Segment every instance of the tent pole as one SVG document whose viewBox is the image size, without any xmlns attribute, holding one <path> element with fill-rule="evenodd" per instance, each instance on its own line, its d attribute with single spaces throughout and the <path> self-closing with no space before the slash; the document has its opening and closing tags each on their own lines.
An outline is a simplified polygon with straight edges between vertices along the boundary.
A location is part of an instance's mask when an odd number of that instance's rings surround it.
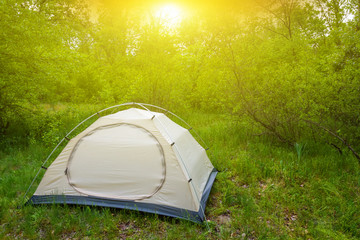
<svg viewBox="0 0 360 240">
<path fill-rule="evenodd" d="M 93 114 L 85 119 L 77 125 L 70 131 L 66 134 L 66 135 L 57 145 L 48 156 L 44 162 L 42 164 L 33 180 L 25 193 L 23 198 L 20 204 L 21 205 L 23 204 L 26 197 L 32 186 L 40 173 L 41 170 L 53 154 L 55 151 L 62 143 L 65 139 L 69 139 L 68 136 L 80 126 L 97 114 L 100 118 L 100 113 L 113 108 L 117 108 L 122 106 L 133 105 L 137 105 L 141 107 L 151 113 L 153 112 L 144 106 L 148 106 L 163 110 L 164 111 L 171 114 L 180 120 L 189 127 L 187 128 L 189 129 L 193 129 L 187 122 L 175 114 L 168 110 L 155 105 L 143 103 L 129 102 L 117 105 L 112 106 L 101 110 Z M 188 182 L 190 183 L 193 189 L 201 210 L 204 216 L 204 220 L 206 223 L 207 229 L 210 230 L 210 228 L 207 222 L 207 221 L 204 210 L 202 206 L 199 198 L 196 192 L 195 188 L 193 184 L 193 181 Z M 188 176 L 191 180 L 189 173 L 189 172 L 175 144 L 175 148 L 179 155 L 187 173 Z M 205 146 L 208 150 L 208 146 L 195 130 L 192 130 L 203 143 Z M 160 124 L 164 127 L 161 121 L 159 120 Z M 167 133 L 169 137 L 171 136 Z M 152 113 L 152 117 L 154 116 Z M 166 128 L 164 128 L 166 132 Z"/>
<path fill-rule="evenodd" d="M 68 136 L 80 126 L 87 121 L 93 117 L 93 116 L 98 115 L 100 116 L 100 113 L 109 109 L 113 108 L 127 105 L 131 105 L 133 103 L 125 103 L 123 104 L 116 105 L 108 108 L 103 109 L 93 114 L 85 119 L 73 128 L 72 130 L 68 132 L 65 136 L 57 145 L 48 156 L 46 159 L 42 164 L 37 173 L 33 179 L 27 190 L 24 195 L 22 200 L 19 206 L 23 204 L 27 195 L 35 181 L 40 173 L 41 169 L 42 169 L 58 147 L 60 146 L 65 139 L 69 140 Z"/>
<path fill-rule="evenodd" d="M 155 108 L 160 109 L 166 112 L 166 113 L 170 113 L 172 115 L 177 118 L 185 124 L 186 124 L 189 129 L 191 128 L 192 130 L 201 141 L 204 145 L 205 149 L 208 149 L 209 148 L 207 144 L 206 143 L 194 129 L 184 120 L 180 117 L 174 113 L 168 110 L 158 106 L 150 104 L 142 103 L 136 103 L 138 104 L 146 106 L 150 106 Z M 149 109 L 145 108 L 143 108 L 147 110 Z"/>
</svg>

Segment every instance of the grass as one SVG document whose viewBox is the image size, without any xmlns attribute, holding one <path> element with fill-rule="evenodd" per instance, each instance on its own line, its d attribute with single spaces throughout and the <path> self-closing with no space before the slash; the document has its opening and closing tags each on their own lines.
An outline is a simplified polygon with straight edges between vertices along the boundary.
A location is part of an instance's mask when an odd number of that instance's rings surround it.
<svg viewBox="0 0 360 240">
<path fill-rule="evenodd" d="M 47 138 L 39 140 L 33 139 L 26 145 L 21 141 L 3 140 L 0 150 L 0 239 L 7 239 L 115 239 L 181 239 L 356 239 L 360 238 L 360 167 L 350 153 L 340 154 L 329 146 L 317 145 L 313 143 L 300 143 L 293 147 L 283 147 L 262 136 L 256 136 L 256 129 L 246 122 L 239 122 L 229 116 L 196 112 L 187 112 L 180 115 L 194 128 L 210 147 L 209 156 L 214 166 L 220 171 L 214 185 L 207 204 L 206 213 L 210 231 L 203 225 L 163 216 L 127 210 L 81 206 L 53 205 L 17 207 L 22 197 L 45 157 L 49 154 L 52 144 L 44 143 L 45 140 L 57 134 L 62 135 L 79 121 L 80 116 L 75 114 L 65 125 L 58 124 L 43 135 Z M 82 115 L 90 115 L 90 111 L 82 108 Z"/>
</svg>

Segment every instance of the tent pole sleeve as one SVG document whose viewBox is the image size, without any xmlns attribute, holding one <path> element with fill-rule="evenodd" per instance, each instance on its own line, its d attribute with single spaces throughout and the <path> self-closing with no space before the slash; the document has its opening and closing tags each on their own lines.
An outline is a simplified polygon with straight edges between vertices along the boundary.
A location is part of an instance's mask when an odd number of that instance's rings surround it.
<svg viewBox="0 0 360 240">
<path fill-rule="evenodd" d="M 167 113 L 169 113 L 180 120 L 181 121 L 186 125 L 187 125 L 187 127 L 192 129 L 192 127 L 184 120 L 174 113 L 168 110 L 158 106 L 150 104 L 142 103 L 135 103 L 147 110 L 149 111 L 151 110 L 149 110 L 145 107 L 143 106 L 148 106 L 152 107 L 165 111 Z M 205 148 L 208 148 L 208 145 L 206 143 L 194 129 L 193 131 L 196 135 L 201 141 L 204 145 Z"/>
<path fill-rule="evenodd" d="M 195 187 L 189 172 L 185 163 L 184 160 L 183 160 L 179 150 L 175 144 L 173 144 L 174 148 L 177 152 L 179 157 L 180 157 L 181 162 L 185 169 L 187 177 L 188 177 L 188 181 L 191 185 L 197 201 L 199 204 L 199 206 L 204 216 L 204 219 L 206 223 L 207 228 L 209 229 L 209 228 L 205 214 L 205 212 L 201 204 L 201 201 L 198 195 Z M 161 124 L 171 141 L 172 141 L 172 139 L 170 135 L 167 131 L 165 127 L 161 121 L 162 120 L 158 119 L 159 123 Z"/>
<path fill-rule="evenodd" d="M 204 210 L 202 206 L 198 195 L 196 191 L 192 181 L 190 180 L 191 178 L 189 174 L 189 172 L 184 162 L 176 145 L 174 145 L 174 146 L 180 157 L 182 163 L 185 168 L 185 169 L 190 181 L 189 181 L 193 189 L 201 210 L 204 215 L 204 219 L 206 223 L 207 229 L 210 230 L 209 225 L 208 225 Z M 185 121 L 181 118 L 175 114 L 165 109 L 154 105 L 142 103 L 135 103 L 137 104 L 145 109 L 151 113 L 152 113 L 149 109 L 144 106 L 144 105 L 154 107 L 168 112 L 179 119 L 180 120 L 184 123 L 190 128 L 192 127 Z M 207 149 L 209 148 L 205 142 L 199 135 L 196 131 L 193 131 L 204 144 Z M 158 119 L 160 123 L 164 128 L 168 135 L 171 141 L 173 141 L 172 140 L 169 134 L 166 130 L 166 129 L 160 120 Z"/>
</svg>

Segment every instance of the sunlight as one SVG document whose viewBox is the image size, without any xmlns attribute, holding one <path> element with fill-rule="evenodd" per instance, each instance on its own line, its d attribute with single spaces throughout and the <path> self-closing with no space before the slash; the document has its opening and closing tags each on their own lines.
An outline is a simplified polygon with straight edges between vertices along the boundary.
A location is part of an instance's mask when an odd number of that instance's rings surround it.
<svg viewBox="0 0 360 240">
<path fill-rule="evenodd" d="M 161 5 L 155 8 L 155 17 L 159 19 L 161 24 L 168 28 L 172 29 L 179 25 L 183 18 L 184 14 L 183 10 L 180 6 L 173 4 L 168 4 L 164 5 Z"/>
</svg>

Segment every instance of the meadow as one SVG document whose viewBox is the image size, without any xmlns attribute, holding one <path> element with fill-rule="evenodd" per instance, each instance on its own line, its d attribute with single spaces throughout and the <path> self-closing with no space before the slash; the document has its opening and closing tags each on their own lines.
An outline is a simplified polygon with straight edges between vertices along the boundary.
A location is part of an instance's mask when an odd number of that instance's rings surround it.
<svg viewBox="0 0 360 240">
<path fill-rule="evenodd" d="M 245 120 L 240 120 L 228 114 L 215 114 L 197 110 L 177 113 L 192 126 L 210 147 L 208 154 L 213 164 L 219 171 L 208 201 L 206 210 L 207 222 L 200 224 L 168 217 L 128 210 L 83 206 L 56 205 L 28 206 L 22 205 L 24 193 L 44 160 L 59 139 L 82 119 L 98 110 L 99 106 L 79 106 L 52 108 L 48 110 L 48 116 L 56 115 L 57 121 L 53 121 L 42 134 L 42 138 L 33 138 L 26 142 L 18 138 L 7 138 L 1 142 L 0 159 L 1 166 L 0 198 L 1 239 L 174 239 L 354 239 L 358 239 L 360 235 L 360 167 L 355 157 L 347 150 L 341 154 L 331 146 L 307 142 L 300 143 L 294 146 L 283 146 L 272 138 L 258 134 L 259 128 Z M 27 199 L 36 189 L 32 188 Z M 40 181 L 43 171 L 34 186 Z"/>
</svg>

